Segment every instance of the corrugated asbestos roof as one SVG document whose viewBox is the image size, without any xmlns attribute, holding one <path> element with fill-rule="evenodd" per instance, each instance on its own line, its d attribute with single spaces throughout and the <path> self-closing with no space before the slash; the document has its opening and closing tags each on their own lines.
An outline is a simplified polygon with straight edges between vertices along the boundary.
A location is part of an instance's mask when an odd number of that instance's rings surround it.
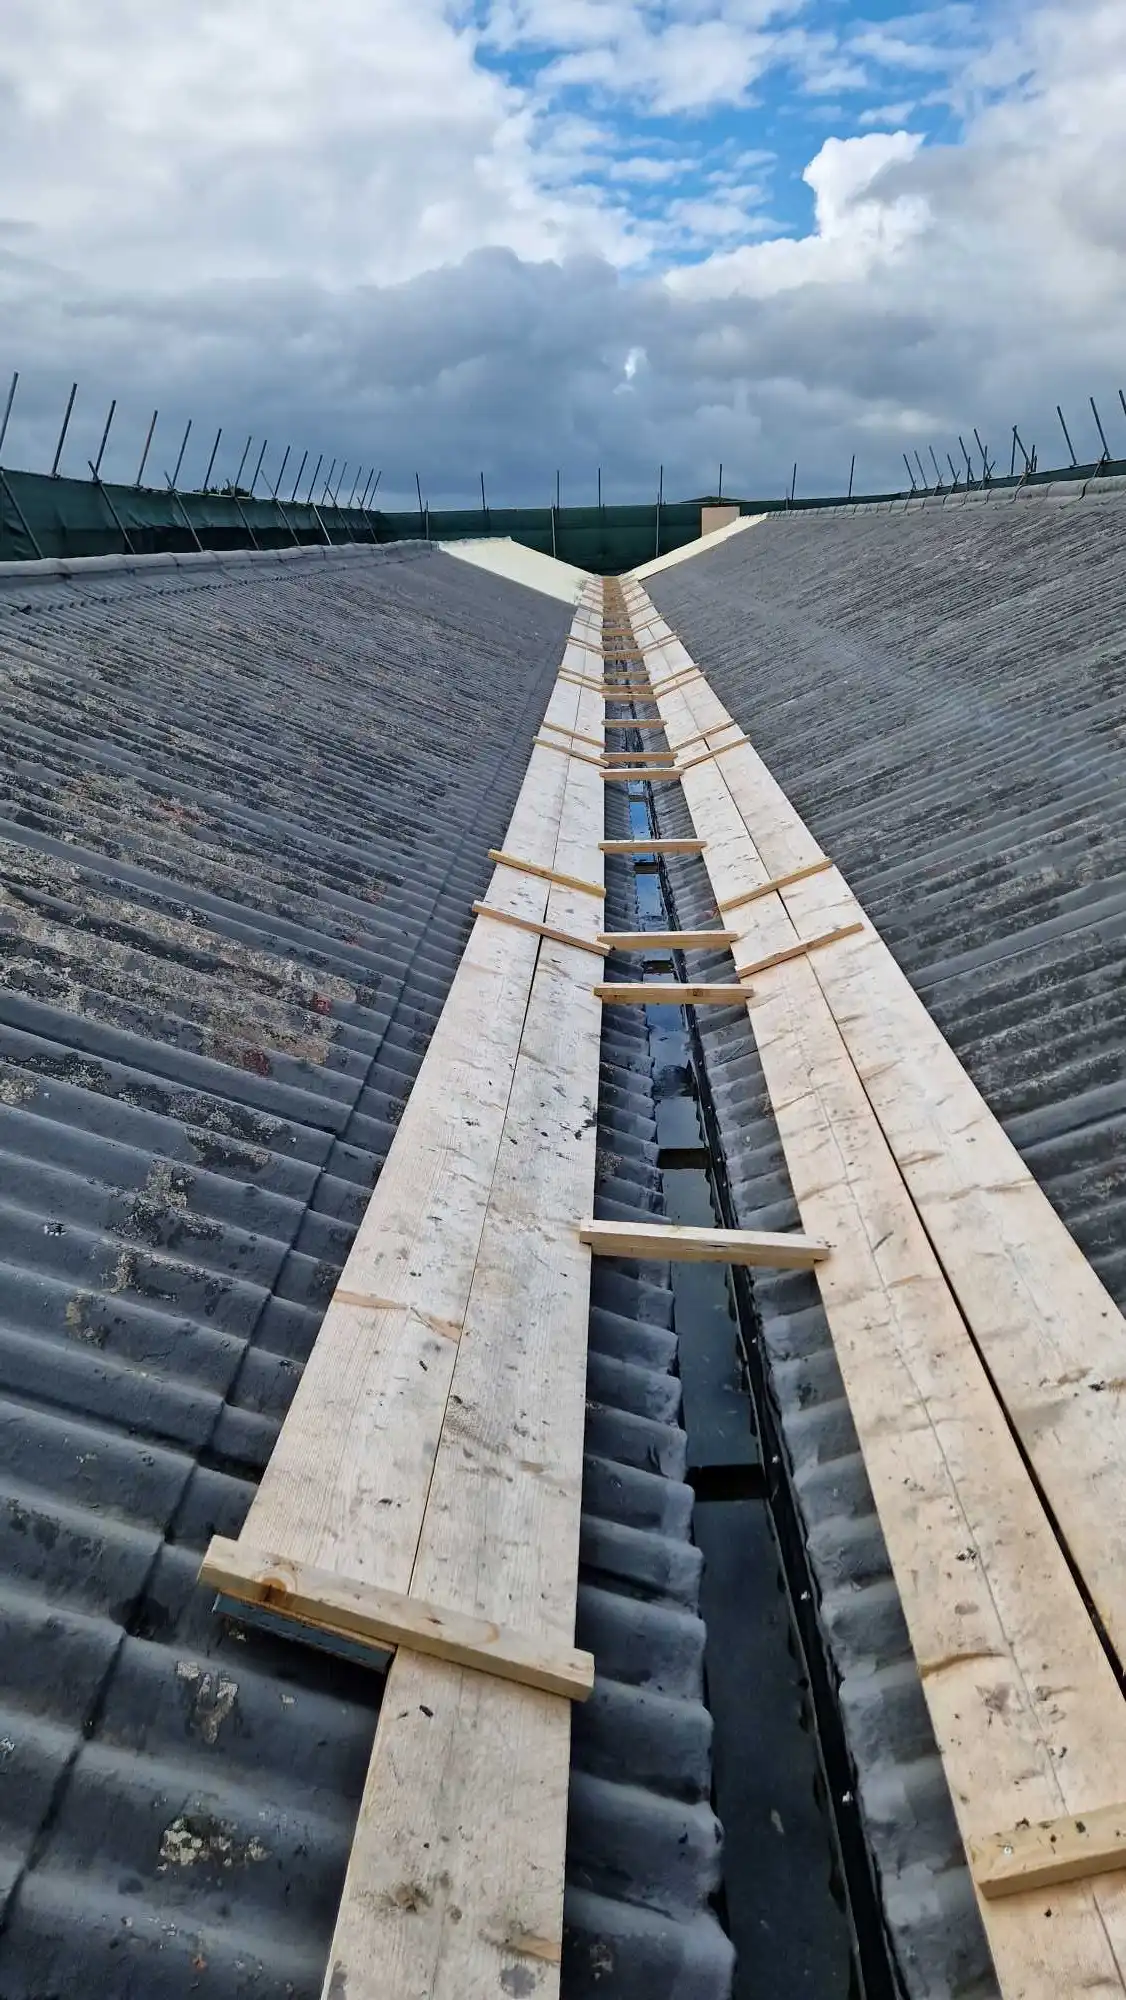
<svg viewBox="0 0 1126 2000">
<path fill-rule="evenodd" d="M 653 582 L 652 596 L 856 892 L 1111 1293 L 1126 1305 L 1126 1073 L 1126 703 L 1126 499 L 1064 505 L 1011 503 L 777 520 Z M 989 1995 L 996 1991 L 906 1634 L 824 1318 L 809 1279 L 755 1274 L 771 1383 L 806 1523 L 862 1801 L 905 1986 L 912 1995 Z M 749 1226 L 790 1227 L 798 1220 L 748 1023 L 723 1009 L 699 1021 L 739 1221 Z M 699 863 L 670 863 L 680 922 L 698 922 L 711 900 Z M 680 833 L 684 805 L 661 788 L 655 796 L 666 830 Z"/>
<path fill-rule="evenodd" d="M 237 1534 L 442 1004 L 519 786 L 570 620 L 562 604 L 420 549 L 86 567 L 67 582 L 0 573 L 0 1575 L 0 1995 L 3 2000 L 314 1997 L 319 1989 L 378 1706 L 379 1676 L 215 1617 L 194 1573 L 211 1533 Z M 595 1284 L 579 1641 L 597 1652 L 599 1689 L 576 1727 L 565 1991 L 614 1993 L 722 1998 L 731 1950 L 706 1906 L 718 1869 L 697 1592 L 668 1293 L 605 1269 Z M 634 1027 L 609 1021 L 604 1045 L 603 1140 L 627 1204 L 649 1212 L 659 1194 L 647 1052 Z"/>
</svg>

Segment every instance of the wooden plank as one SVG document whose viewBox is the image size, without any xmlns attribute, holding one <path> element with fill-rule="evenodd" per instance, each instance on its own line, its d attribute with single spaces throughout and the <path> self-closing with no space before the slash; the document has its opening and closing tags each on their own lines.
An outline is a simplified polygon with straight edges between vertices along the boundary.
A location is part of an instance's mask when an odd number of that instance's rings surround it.
<svg viewBox="0 0 1126 2000">
<path fill-rule="evenodd" d="M 648 983 L 603 983 L 593 989 L 605 1003 L 651 1005 L 678 1004 L 741 1004 L 746 1002 L 752 989 L 744 985 L 683 982 L 652 982 Z"/>
<path fill-rule="evenodd" d="M 602 761 L 605 766 L 618 765 L 632 761 L 636 762 L 639 755 L 638 751 L 630 750 L 628 751 L 605 752 Z M 643 753 L 647 758 L 660 760 L 665 763 L 671 763 L 674 758 L 673 750 L 649 749 Z"/>
<path fill-rule="evenodd" d="M 814 861 L 792 871 L 765 881 L 747 890 L 720 907 L 722 914 L 729 914 L 754 902 L 830 869 L 834 865 L 829 857 L 821 856 Z"/>
<path fill-rule="evenodd" d="M 599 846 L 604 853 L 619 854 L 633 854 L 666 853 L 675 854 L 702 853 L 706 843 L 698 838 L 687 838 L 628 839 L 600 841 Z"/>
<path fill-rule="evenodd" d="M 971 1861 L 975 1881 L 983 1897 L 996 1898 L 1126 1869 L 1126 1805 L 1116 1804 L 1078 1815 L 1035 1823 L 1024 1822 L 1008 1830 L 971 1843 Z"/>
<path fill-rule="evenodd" d="M 263 1607 L 297 1623 L 366 1644 L 381 1652 L 400 1646 L 576 1701 L 586 1701 L 594 1686 L 594 1657 L 577 1649 L 552 1649 L 491 1621 L 431 1604 L 420 1597 L 387 1590 L 253 1548 L 247 1541 L 214 1536 L 199 1570 L 200 1581 L 241 1603 Z"/>
<path fill-rule="evenodd" d="M 401 1648 L 388 1675 L 321 2000 L 484 2000 L 484 1996 L 522 1994 L 553 2000 L 559 1991 L 571 1704 L 565 1700 Z"/>
<path fill-rule="evenodd" d="M 605 957 L 608 949 L 602 944 L 511 913 L 498 908 L 486 902 L 476 901 L 471 906 L 474 914 L 524 930 L 566 946 Z"/>
<path fill-rule="evenodd" d="M 489 849 L 487 857 L 496 864 L 516 871 L 533 875 L 541 879 L 563 885 L 582 893 L 605 899 L 605 885 L 587 882 L 564 873 L 498 850 Z"/>
<path fill-rule="evenodd" d="M 662 732 L 665 724 L 658 718 L 607 718 L 604 726 L 607 731 L 614 730 L 618 731 L 635 730 L 641 733 L 652 732 Z"/>
<path fill-rule="evenodd" d="M 852 1013 L 833 1015 L 825 991 L 834 957 L 793 959 L 767 972 L 750 1016 L 804 1227 L 832 1239 L 835 1254 L 816 1273 L 894 1569 L 962 1834 L 969 1847 L 1004 1823 L 1081 1811 L 1126 1797 L 1126 1711 L 1112 1670 L 905 1180 L 918 1161 L 895 1157 L 873 1109 L 874 1072 L 862 1079 L 842 1036 L 852 1036 Z M 1049 1902 L 1035 1894 L 980 1903 L 1005 2000 L 1056 2000 L 1065 1992 L 1126 1992 L 1126 1897 L 1122 1873 L 1101 1880 L 1055 1886 Z M 746 936 L 757 947 L 759 911 L 777 911 L 788 924 L 786 895 L 794 894 L 807 924 L 814 891 L 839 882 L 806 833 L 806 852 L 784 820 L 786 839 L 754 839 L 738 800 L 730 762 L 689 775 L 684 789 L 721 909 L 740 905 L 746 875 L 764 877 Z M 719 705 L 706 685 L 668 703 L 667 723 L 713 720 Z M 815 866 L 818 874 L 793 890 L 770 887 Z M 772 792 L 771 832 L 784 812 Z M 978 1172 L 988 1183 L 992 1165 L 985 1150 Z M 1056 1421 L 1055 1388 L 1043 1406 Z M 838 888 L 833 914 L 849 913 Z"/>
<path fill-rule="evenodd" d="M 580 1238 L 598 1255 L 661 1261 L 704 1262 L 785 1269 L 811 1269 L 831 1255 L 829 1243 L 799 1233 L 716 1229 L 670 1224 L 621 1224 L 591 1220 L 580 1225 Z"/>
<path fill-rule="evenodd" d="M 856 920 L 829 930 L 809 939 L 800 939 L 791 945 L 784 946 L 744 966 L 736 966 L 736 976 L 741 979 L 752 977 L 774 966 L 802 956 L 862 931 L 865 927 L 862 921 Z"/>
<path fill-rule="evenodd" d="M 602 933 L 599 941 L 611 949 L 623 951 L 642 951 L 654 947 L 695 949 L 726 945 L 737 940 L 738 932 L 714 929 L 701 929 L 694 931 L 680 930 Z"/>
<path fill-rule="evenodd" d="M 589 1210 L 594 1186 L 600 1007 L 569 949 L 544 940 L 538 955 L 453 1379 L 411 1582 L 411 1593 L 554 1644 L 573 1647 L 584 1426 L 590 1252 L 578 1240 L 573 1218 Z M 476 2000 L 487 1994 L 526 1993 L 550 2000 L 558 1993 L 570 1745 L 570 1701 L 403 1649 L 391 1666 L 330 1959 L 328 1991 L 359 2000 Z M 586 880 L 597 878 L 604 794 L 596 771 L 570 760 L 555 865 Z M 557 883 L 550 888 L 545 921 L 571 931 L 596 924 L 597 903 Z"/>
</svg>

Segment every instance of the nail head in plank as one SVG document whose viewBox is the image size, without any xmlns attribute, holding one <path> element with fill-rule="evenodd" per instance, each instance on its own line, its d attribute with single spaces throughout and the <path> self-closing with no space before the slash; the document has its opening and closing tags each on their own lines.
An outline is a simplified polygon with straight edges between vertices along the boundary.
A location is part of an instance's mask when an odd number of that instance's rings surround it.
<svg viewBox="0 0 1126 2000">
<path fill-rule="evenodd" d="M 1126 1805 L 1115 1804 L 1067 1817 L 1033 1823 L 1025 1822 L 985 1839 L 970 1842 L 973 1879 L 983 1897 L 994 1899 L 1126 1868 Z"/>
<path fill-rule="evenodd" d="M 471 906 L 473 913 L 536 935 L 557 943 L 603 957 L 607 956 L 607 947 L 592 940 L 587 940 L 539 922 L 515 915 L 484 902 L 476 901 Z"/>
<path fill-rule="evenodd" d="M 487 1620 L 437 1606 L 412 1596 L 335 1574 L 216 1535 L 212 1540 L 199 1570 L 200 1580 L 229 1597 L 277 1614 L 383 1651 L 401 1646 L 574 1701 L 586 1701 L 594 1684 L 593 1656 L 576 1649 L 553 1652 L 539 1642 Z"/>
<path fill-rule="evenodd" d="M 602 885 L 584 881 L 580 878 L 508 854 L 501 850 L 489 849 L 488 858 L 496 864 L 521 872 L 603 899 L 606 892 Z"/>
<path fill-rule="evenodd" d="M 691 1261 L 787 1269 L 810 1269 L 830 1256 L 830 1244 L 801 1233 L 709 1228 L 670 1224 L 623 1224 L 593 1220 L 580 1225 L 580 1238 L 596 1255 L 685 1262 Z"/>
<path fill-rule="evenodd" d="M 650 1005 L 683 1004 L 745 1004 L 753 990 L 744 985 L 704 983 L 668 982 L 620 983 L 601 984 L 592 989 L 604 1003 Z"/>
<path fill-rule="evenodd" d="M 802 940 L 791 946 L 785 947 L 745 966 L 736 968 L 736 976 L 741 979 L 748 978 L 862 931 L 865 927 L 862 921 L 858 920 L 823 933 L 809 940 Z"/>
</svg>

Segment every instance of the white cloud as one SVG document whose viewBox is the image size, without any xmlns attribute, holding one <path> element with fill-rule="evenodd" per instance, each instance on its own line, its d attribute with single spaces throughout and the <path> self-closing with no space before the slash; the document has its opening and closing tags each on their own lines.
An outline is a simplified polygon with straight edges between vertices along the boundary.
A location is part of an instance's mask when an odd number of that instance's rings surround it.
<svg viewBox="0 0 1126 2000">
<path fill-rule="evenodd" d="M 299 0 L 48 0 L 7 0 L 0 51 L 0 206 L 31 226 L 50 255 L 85 275 L 169 291 L 209 281 L 264 279 L 297 265 L 308 278 L 334 285 L 402 279 L 492 242 L 533 257 L 591 248 L 616 259 L 630 254 L 625 213 L 579 186 L 560 196 L 550 142 L 541 163 L 526 95 L 476 63 L 474 36 L 452 25 L 440 0 L 335 0 L 330 14 Z"/>
<path fill-rule="evenodd" d="M 926 202 L 911 194 L 880 195 L 878 182 L 886 167 L 913 159 L 921 144 L 920 135 L 902 132 L 827 140 L 803 174 L 815 197 L 815 230 L 808 236 L 796 239 L 782 237 L 715 255 L 705 261 L 670 273 L 667 282 L 672 290 L 696 298 L 738 295 L 762 297 L 812 283 L 828 284 L 851 283 L 866 278 L 878 261 L 891 262 L 927 223 Z"/>
</svg>

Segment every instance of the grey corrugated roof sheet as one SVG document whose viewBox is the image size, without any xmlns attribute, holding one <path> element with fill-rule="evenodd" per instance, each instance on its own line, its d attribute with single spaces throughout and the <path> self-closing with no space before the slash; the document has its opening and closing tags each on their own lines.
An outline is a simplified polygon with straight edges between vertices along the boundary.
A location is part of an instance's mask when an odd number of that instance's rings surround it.
<svg viewBox="0 0 1126 2000">
<path fill-rule="evenodd" d="M 570 619 L 566 607 L 419 548 L 296 559 L 101 565 L 52 580 L 0 572 L 0 996 L 0 1993 L 4 2000 L 318 1994 L 379 1701 L 379 1676 L 215 1617 L 194 1573 L 211 1532 L 237 1533 L 434 1026 L 517 792 Z M 599 1690 L 576 1731 L 565 1988 L 577 2000 L 619 1968 L 614 1991 L 723 1998 L 731 1951 L 706 1907 L 718 1868 L 696 1591 L 667 1293 L 606 1272 L 596 1286 L 580 1640 L 596 1646 Z M 607 1147 L 630 1164 L 637 1207 L 650 1209 L 658 1190 L 646 1053 L 611 1025 L 604 1050 Z"/>
<path fill-rule="evenodd" d="M 1126 1072 L 1126 819 L 1126 498 L 1105 494 L 1098 504 L 953 506 L 773 520 L 651 582 L 650 593 L 846 877 L 1110 1291 L 1126 1305 Z M 823 1621 L 838 1665 L 846 1723 L 905 1984 L 913 1995 L 995 1991 L 877 1521 L 815 1288 L 805 1279 L 756 1277 L 774 1394 L 822 1588 Z M 797 1219 L 752 1040 L 739 1018 L 710 1015 L 700 1021 L 740 1221 L 781 1228 Z M 709 896 L 695 863 L 672 863 L 680 921 L 697 922 Z M 660 787 L 657 808 L 675 832 L 684 806 Z"/>
</svg>

